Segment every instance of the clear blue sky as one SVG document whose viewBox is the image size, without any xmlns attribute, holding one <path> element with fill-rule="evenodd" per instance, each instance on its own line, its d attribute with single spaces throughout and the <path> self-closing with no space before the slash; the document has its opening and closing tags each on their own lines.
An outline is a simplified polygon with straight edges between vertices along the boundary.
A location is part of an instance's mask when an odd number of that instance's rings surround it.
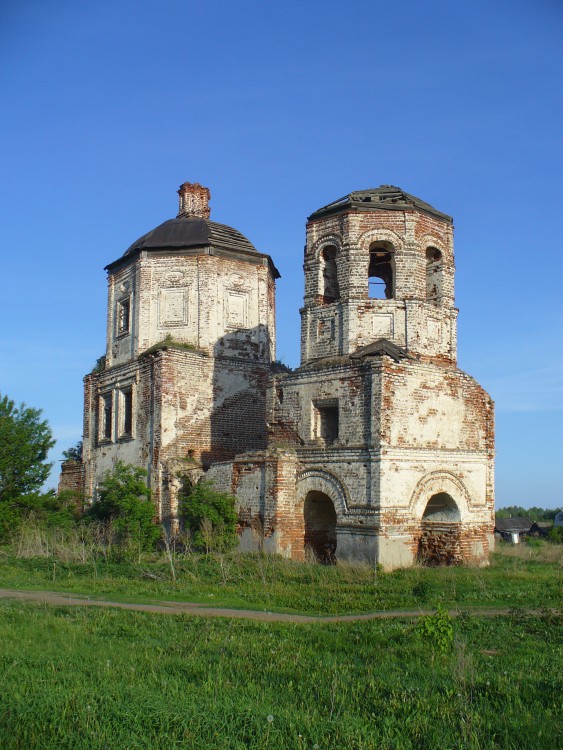
<svg viewBox="0 0 563 750">
<path fill-rule="evenodd" d="M 460 367 L 475 376 L 491 393 L 497 404 L 497 505 L 518 504 L 554 507 L 563 504 L 562 123 L 563 4 L 556 0 L 418 1 L 295 2 L 156 0 L 3 0 L 0 9 L 0 222 L 2 262 L 2 344 L 0 348 L 0 391 L 43 410 L 59 441 L 53 459 L 82 436 L 82 379 L 105 349 L 106 264 L 120 256 L 134 239 L 177 213 L 176 189 L 182 181 L 200 181 L 212 190 L 212 218 L 239 228 L 259 249 L 272 255 L 283 276 L 278 285 L 278 356 L 294 367 L 298 362 L 304 224 L 307 214 L 352 190 L 393 183 L 455 217 Z"/>
</svg>

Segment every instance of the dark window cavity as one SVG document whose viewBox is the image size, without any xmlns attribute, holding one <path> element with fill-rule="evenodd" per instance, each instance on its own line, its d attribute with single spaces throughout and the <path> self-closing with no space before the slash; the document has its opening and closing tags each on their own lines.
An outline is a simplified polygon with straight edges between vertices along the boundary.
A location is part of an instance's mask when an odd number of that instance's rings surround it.
<svg viewBox="0 0 563 750">
<path fill-rule="evenodd" d="M 337 257 L 337 247 L 330 245 L 323 248 L 321 255 L 321 263 L 323 279 L 323 295 L 325 303 L 330 303 L 336 301 L 340 298 L 338 281 L 336 255 Z"/>
<path fill-rule="evenodd" d="M 122 436 L 129 437 L 132 435 L 133 411 L 133 397 L 132 388 L 122 390 L 123 425 Z"/>
<path fill-rule="evenodd" d="M 329 401 L 317 402 L 314 405 L 314 436 L 324 441 L 325 445 L 329 445 L 335 442 L 339 436 L 339 412 L 337 399 Z"/>
<path fill-rule="evenodd" d="M 112 420 L 113 416 L 112 401 L 112 394 L 106 394 L 100 397 L 100 427 L 99 436 L 101 440 L 112 440 Z"/>
</svg>

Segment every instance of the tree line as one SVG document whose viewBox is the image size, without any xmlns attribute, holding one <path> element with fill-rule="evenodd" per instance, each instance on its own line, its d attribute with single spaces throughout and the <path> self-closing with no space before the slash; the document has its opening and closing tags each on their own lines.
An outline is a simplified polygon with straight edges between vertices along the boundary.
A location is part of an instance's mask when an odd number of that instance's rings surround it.
<svg viewBox="0 0 563 750">
<path fill-rule="evenodd" d="M 546 509 L 538 507 L 533 507 L 526 509 L 520 506 L 513 505 L 515 506 L 507 506 L 496 511 L 495 515 L 498 518 L 515 518 L 519 517 L 526 518 L 533 522 L 544 522 L 553 521 L 559 509 Z"/>
<path fill-rule="evenodd" d="M 138 548 L 149 550 L 167 539 L 163 527 L 156 522 L 154 505 L 144 469 L 119 462 L 102 478 L 95 502 L 84 509 L 81 498 L 71 491 L 57 493 L 53 490 L 41 491 L 54 463 L 47 461 L 48 453 L 55 443 L 52 432 L 41 411 L 22 404 L 17 406 L 14 401 L 0 394 L 0 542 L 9 541 L 17 530 L 30 519 L 48 527 L 69 528 L 77 524 L 102 524 L 111 530 L 113 540 L 125 548 L 132 543 Z M 234 497 L 216 490 L 206 481 L 193 485 L 185 478 L 179 496 L 179 510 L 184 529 L 184 539 L 189 539 L 189 548 L 199 551 L 227 551 L 237 545 L 237 517 Z M 81 460 L 81 443 L 63 453 L 66 459 Z"/>
</svg>

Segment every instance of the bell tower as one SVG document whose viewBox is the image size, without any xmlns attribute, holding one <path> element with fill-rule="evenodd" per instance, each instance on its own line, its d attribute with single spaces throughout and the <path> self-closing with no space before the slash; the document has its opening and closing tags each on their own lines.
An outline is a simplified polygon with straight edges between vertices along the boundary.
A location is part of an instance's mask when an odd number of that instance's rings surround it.
<svg viewBox="0 0 563 750">
<path fill-rule="evenodd" d="M 386 339 L 419 359 L 456 365 L 456 311 L 454 304 L 453 219 L 399 188 L 385 185 L 375 189 L 354 192 L 316 211 L 308 218 L 305 254 L 305 299 L 301 314 L 301 363 L 305 364 L 312 360 L 349 355 L 380 339 Z"/>
</svg>

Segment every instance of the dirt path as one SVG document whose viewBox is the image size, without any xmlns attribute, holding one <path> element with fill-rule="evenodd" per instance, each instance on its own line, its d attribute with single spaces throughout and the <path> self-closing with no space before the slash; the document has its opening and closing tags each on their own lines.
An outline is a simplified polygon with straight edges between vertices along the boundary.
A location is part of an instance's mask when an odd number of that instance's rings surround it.
<svg viewBox="0 0 563 750">
<path fill-rule="evenodd" d="M 33 591 L 17 589 L 0 589 L 0 599 L 13 599 L 23 601 L 31 601 L 60 606 L 85 606 L 108 607 L 163 614 L 187 614 L 204 617 L 219 617 L 245 619 L 264 622 L 319 623 L 349 622 L 376 619 L 405 618 L 413 618 L 433 613 L 433 609 L 401 610 L 383 610 L 364 614 L 346 615 L 316 616 L 214 607 L 207 607 L 198 603 L 186 603 L 169 601 L 150 604 L 121 602 L 94 598 L 79 594 L 48 591 Z M 482 616 L 497 616 L 510 614 L 512 609 L 507 607 L 462 607 L 450 610 L 450 615 L 455 616 L 465 613 Z M 526 609 L 521 612 L 530 615 L 540 614 L 539 610 Z"/>
</svg>

